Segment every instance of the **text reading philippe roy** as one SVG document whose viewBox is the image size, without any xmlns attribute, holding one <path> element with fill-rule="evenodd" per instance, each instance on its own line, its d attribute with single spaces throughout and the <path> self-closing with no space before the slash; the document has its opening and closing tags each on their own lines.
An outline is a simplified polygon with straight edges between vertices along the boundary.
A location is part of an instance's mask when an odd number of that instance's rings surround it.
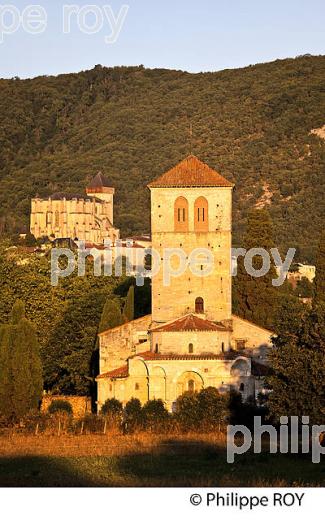
<svg viewBox="0 0 325 520">
<path fill-rule="evenodd" d="M 190 501 L 193 506 L 201 506 L 227 508 L 233 508 L 241 510 L 252 510 L 256 508 L 266 507 L 289 508 L 302 507 L 305 496 L 305 492 L 291 492 L 285 491 L 283 492 L 274 492 L 267 495 L 240 494 L 236 492 L 223 493 L 217 492 L 208 492 L 205 494 L 200 494 L 196 493 L 191 495 Z"/>
</svg>

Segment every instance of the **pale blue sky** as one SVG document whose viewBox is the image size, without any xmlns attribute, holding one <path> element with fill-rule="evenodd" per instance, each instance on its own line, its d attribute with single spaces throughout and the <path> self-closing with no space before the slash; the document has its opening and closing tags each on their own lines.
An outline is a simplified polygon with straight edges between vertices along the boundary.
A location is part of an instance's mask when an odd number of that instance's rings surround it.
<svg viewBox="0 0 325 520">
<path fill-rule="evenodd" d="M 240 67 L 251 64 L 308 53 L 313 54 L 325 54 L 325 0 L 319 0 L 99 0 L 77 0 L 73 1 L 51 0 L 10 0 L 8 4 L 15 5 L 21 13 L 26 6 L 34 3 L 43 6 L 48 14 L 47 30 L 43 33 L 36 35 L 27 34 L 21 26 L 14 34 L 4 34 L 0 49 L 0 77 L 29 77 L 78 71 L 93 68 L 97 63 L 106 66 L 142 64 L 151 68 L 157 67 L 179 69 L 195 72 Z M 89 35 L 81 32 L 76 24 L 76 17 L 71 17 L 71 34 L 62 34 L 63 4 L 88 5 L 111 6 L 116 17 L 123 3 L 130 6 L 116 44 L 106 44 L 103 38 L 112 32 L 106 18 L 103 29 L 96 34 Z M 7 14 L 4 18 L 4 24 L 8 24 L 11 20 Z M 88 16 L 88 23 L 94 22 L 94 17 Z"/>
</svg>

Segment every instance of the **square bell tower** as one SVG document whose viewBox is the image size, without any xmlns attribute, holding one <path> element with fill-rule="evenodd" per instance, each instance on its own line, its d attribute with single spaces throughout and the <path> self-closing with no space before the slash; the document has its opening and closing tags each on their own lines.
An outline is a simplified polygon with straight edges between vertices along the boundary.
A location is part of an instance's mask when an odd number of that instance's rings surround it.
<svg viewBox="0 0 325 520">
<path fill-rule="evenodd" d="M 164 323 L 188 314 L 193 313 L 212 321 L 219 322 L 231 319 L 231 248 L 232 192 L 234 185 L 197 158 L 192 155 L 148 185 L 151 193 L 151 219 L 152 247 L 159 256 L 161 263 L 159 271 L 152 279 L 152 323 Z M 186 266 L 178 276 L 170 276 L 170 283 L 166 285 L 166 277 L 164 271 L 167 256 L 175 273 L 180 266 L 180 260 L 177 254 L 170 256 L 170 249 L 182 250 Z M 207 275 L 206 266 L 200 259 L 205 255 L 196 257 L 198 261 L 194 265 L 196 275 L 191 271 L 189 263 L 195 256 L 195 250 L 208 251 L 212 262 Z"/>
</svg>

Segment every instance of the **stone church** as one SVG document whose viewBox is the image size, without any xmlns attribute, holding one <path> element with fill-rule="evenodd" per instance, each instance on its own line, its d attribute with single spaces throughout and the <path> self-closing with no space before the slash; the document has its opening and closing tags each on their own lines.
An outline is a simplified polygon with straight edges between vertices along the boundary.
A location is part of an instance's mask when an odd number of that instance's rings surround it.
<svg viewBox="0 0 325 520">
<path fill-rule="evenodd" d="M 82 240 L 96 244 L 102 244 L 105 239 L 110 239 L 113 243 L 119 236 L 119 231 L 113 227 L 113 203 L 114 189 L 100 171 L 92 180 L 86 188 L 86 196 L 81 194 L 69 194 L 61 192 L 55 193 L 46 199 L 36 198 L 32 199 L 31 204 L 31 215 L 30 232 L 37 238 L 46 236 L 53 239 L 60 238 L 66 238 Z"/>
<path fill-rule="evenodd" d="M 190 156 L 149 184 L 151 195 L 151 212 L 152 246 L 163 259 L 165 248 L 182 248 L 188 256 L 196 248 L 205 248 L 211 251 L 214 260 L 212 270 L 208 276 L 193 275 L 189 268 L 182 274 L 172 278 L 169 286 L 164 285 L 162 269 L 152 279 L 152 314 L 148 315 L 99 334 L 100 354 L 100 373 L 97 378 L 98 388 L 98 410 L 107 399 L 113 397 L 125 403 L 132 397 L 139 398 L 142 403 L 154 398 L 163 400 L 169 410 L 173 410 L 174 401 L 185 391 L 197 391 L 204 387 L 213 386 L 224 392 L 234 388 L 241 392 L 244 399 L 257 394 L 263 386 L 263 377 L 266 372 L 266 356 L 271 344 L 272 332 L 240 318 L 232 314 L 231 242 L 232 236 L 232 192 L 234 185 L 194 156 Z"/>
</svg>

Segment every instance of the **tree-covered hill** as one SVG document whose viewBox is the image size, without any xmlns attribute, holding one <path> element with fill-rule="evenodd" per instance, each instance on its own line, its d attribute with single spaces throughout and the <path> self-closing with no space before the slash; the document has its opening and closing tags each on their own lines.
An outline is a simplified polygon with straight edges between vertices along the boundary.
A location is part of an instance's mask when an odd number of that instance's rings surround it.
<svg viewBox="0 0 325 520">
<path fill-rule="evenodd" d="M 198 74 L 169 70 L 149 70 L 142 67 L 105 68 L 98 66 L 89 71 L 55 77 L 41 77 L 30 80 L 0 80 L 0 234 L 22 231 L 28 226 L 31 197 L 46 196 L 56 191 L 80 191 L 98 170 L 102 170 L 116 189 L 115 206 L 115 224 L 120 227 L 123 235 L 149 231 L 149 194 L 145 187 L 148 182 L 185 157 L 190 152 L 189 125 L 193 126 L 192 152 L 236 184 L 234 200 L 234 242 L 240 245 L 247 212 L 254 205 L 269 207 L 274 222 L 276 243 L 283 249 L 298 247 L 298 259 L 313 261 L 317 242 L 323 224 L 324 202 L 325 141 L 310 131 L 325 126 L 325 57 L 304 56 L 240 69 Z"/>
</svg>

